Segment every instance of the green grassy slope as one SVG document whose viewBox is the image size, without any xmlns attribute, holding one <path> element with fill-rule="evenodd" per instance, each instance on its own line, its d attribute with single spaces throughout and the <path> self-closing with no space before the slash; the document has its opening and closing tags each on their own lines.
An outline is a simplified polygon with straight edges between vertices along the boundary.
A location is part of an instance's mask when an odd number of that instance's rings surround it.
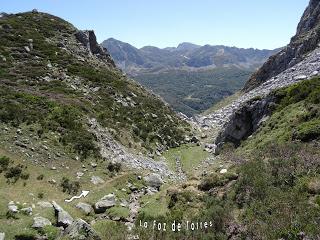
<svg viewBox="0 0 320 240">
<path fill-rule="evenodd" d="M 1 122 L 18 126 L 22 123 L 32 124 L 39 123 L 38 132 L 52 131 L 60 134 L 60 142 L 72 145 L 75 151 L 85 152 L 94 150 L 90 142 L 92 138 L 86 129 L 87 116 L 97 118 L 101 125 L 112 128 L 119 141 L 128 146 L 143 147 L 151 150 L 156 142 L 173 147 L 182 141 L 183 130 L 180 126 L 185 124 L 178 119 L 170 108 L 166 106 L 158 99 L 133 82 L 123 77 L 117 69 L 107 66 L 100 60 L 89 58 L 83 60 L 75 53 L 69 50 L 75 48 L 77 44 L 74 35 L 77 31 L 72 25 L 56 17 L 41 13 L 23 13 L 25 14 L 11 15 L 0 19 L 0 25 L 5 29 L 0 32 L 0 49 L 1 61 L 0 82 L 1 88 L 0 111 Z M 63 38 L 67 39 L 70 46 L 66 46 L 69 51 L 59 45 Z M 89 144 L 85 146 L 78 136 L 83 136 Z"/>
</svg>

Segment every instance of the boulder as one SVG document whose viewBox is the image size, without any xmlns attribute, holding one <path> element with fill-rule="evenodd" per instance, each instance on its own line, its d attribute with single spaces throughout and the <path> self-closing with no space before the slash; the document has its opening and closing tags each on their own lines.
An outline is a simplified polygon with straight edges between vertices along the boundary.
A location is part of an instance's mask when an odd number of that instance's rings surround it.
<svg viewBox="0 0 320 240">
<path fill-rule="evenodd" d="M 116 199 L 114 194 L 109 194 L 105 196 L 96 203 L 94 207 L 95 207 L 95 211 L 98 213 L 102 213 L 106 211 L 107 209 L 112 207 L 116 205 Z"/>
<path fill-rule="evenodd" d="M 73 220 L 73 219 L 68 212 L 67 212 L 60 206 L 54 201 L 53 200 L 52 204 L 54 208 L 56 217 L 57 217 L 57 226 L 59 227 L 61 226 L 65 228 L 72 224 Z"/>
<path fill-rule="evenodd" d="M 19 212 L 18 207 L 19 206 L 17 206 L 12 202 L 11 201 L 8 205 L 8 212 L 14 214 L 18 213 Z"/>
<path fill-rule="evenodd" d="M 148 186 L 153 187 L 159 189 L 163 183 L 163 180 L 162 180 L 160 175 L 155 173 L 153 173 L 149 175 L 145 177 L 144 176 L 144 180 Z"/>
<path fill-rule="evenodd" d="M 92 206 L 86 203 L 81 203 L 81 202 L 77 204 L 76 207 L 77 208 L 81 210 L 81 211 L 87 215 L 89 215 L 92 211 L 93 213 L 93 209 Z"/>
<path fill-rule="evenodd" d="M 28 207 L 26 208 L 22 208 L 20 211 L 25 214 L 28 215 L 32 215 L 33 210 L 32 207 Z"/>
<path fill-rule="evenodd" d="M 64 232 L 65 236 L 69 237 L 71 239 L 86 239 L 101 240 L 100 236 L 97 233 L 88 223 L 81 219 L 76 219 L 73 223 L 66 228 Z"/>
<path fill-rule="evenodd" d="M 0 233 L 0 240 L 5 240 L 5 233 Z"/>
<path fill-rule="evenodd" d="M 91 179 L 91 181 L 94 185 L 103 184 L 105 181 L 101 178 L 97 176 L 92 176 Z"/>
<path fill-rule="evenodd" d="M 46 226 L 52 225 L 50 221 L 46 218 L 42 217 L 34 217 L 33 220 L 34 221 L 32 227 L 32 228 L 39 229 L 40 229 Z"/>
</svg>

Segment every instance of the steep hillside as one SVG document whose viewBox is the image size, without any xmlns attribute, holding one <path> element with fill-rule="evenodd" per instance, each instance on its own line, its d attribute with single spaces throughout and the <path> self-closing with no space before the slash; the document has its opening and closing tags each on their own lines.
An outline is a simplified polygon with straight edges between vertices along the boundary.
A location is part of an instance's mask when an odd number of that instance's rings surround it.
<svg viewBox="0 0 320 240">
<path fill-rule="evenodd" d="M 306 54 L 313 50 L 317 48 L 320 38 L 320 21 L 319 17 L 320 11 L 320 2 L 317 0 L 312 0 L 309 4 L 304 13 L 298 26 L 296 35 L 292 38 L 290 43 L 285 48 L 275 55 L 269 58 L 269 60 L 254 74 L 252 76 L 246 84 L 243 90 L 248 91 L 260 85 L 269 79 L 277 75 L 283 71 L 291 67 L 300 62 L 304 59 Z"/>
<path fill-rule="evenodd" d="M 241 88 L 245 82 L 253 72 L 258 67 L 272 54 L 276 51 L 249 49 L 241 49 L 233 47 L 217 46 L 200 46 L 189 43 L 183 43 L 176 47 L 161 49 L 150 46 L 138 49 L 126 43 L 113 39 L 108 39 L 102 43 L 109 51 L 118 66 L 140 83 L 157 93 L 176 110 L 190 116 L 197 114 L 205 110 L 223 98 L 234 93 L 237 90 Z"/>
<path fill-rule="evenodd" d="M 89 118 L 96 118 L 101 125 L 109 128 L 122 144 L 136 148 L 153 149 L 155 143 L 165 146 L 178 146 L 183 139 L 180 127 L 181 122 L 170 109 L 157 98 L 132 81 L 122 76 L 122 73 L 115 68 L 114 64 L 107 51 L 99 46 L 92 31 L 79 31 L 68 23 L 56 17 L 40 13 L 27 13 L 2 17 L 0 22 L 2 29 L 0 37 L 1 41 L 1 121 L 17 127 L 22 124 L 38 124 L 37 131 L 46 132 L 56 132 L 63 143 L 65 138 L 73 140 L 75 151 L 77 147 L 77 136 L 82 135 L 77 131 L 82 131 L 84 135 L 90 137 L 87 125 Z M 164 131 L 163 122 L 165 122 L 168 129 Z"/>
<path fill-rule="evenodd" d="M 154 178 L 162 184 L 162 178 L 178 180 L 184 177 L 171 170 L 163 158 L 154 160 L 169 148 L 181 146 L 190 132 L 190 126 L 182 120 L 166 105 L 157 97 L 132 80 L 126 77 L 116 67 L 107 50 L 98 45 L 93 31 L 80 31 L 69 23 L 57 17 L 34 10 L 26 13 L 12 14 L 1 14 L 0 21 L 0 167 L 0 239 L 6 233 L 6 239 L 53 239 L 64 236 L 68 239 L 82 238 L 89 239 L 110 239 L 110 234 L 103 234 L 106 229 L 112 228 L 112 224 L 120 225 L 118 229 L 132 228 L 136 215 L 137 194 L 145 195 L 147 191 L 157 191 L 153 184 Z M 85 203 L 79 201 L 68 204 L 64 200 L 80 194 L 85 188 L 90 190 Z M 107 214 L 118 220 L 105 223 L 89 224 L 87 222 L 100 220 Z M 112 202 L 106 207 L 101 207 L 99 202 L 104 195 Z M 92 213 L 81 212 L 83 206 Z M 154 175 L 147 177 L 150 172 L 159 173 Z M 121 208 L 120 201 L 126 202 Z M 75 206 L 80 203 L 80 209 Z M 121 223 L 116 223 L 121 217 Z"/>
</svg>

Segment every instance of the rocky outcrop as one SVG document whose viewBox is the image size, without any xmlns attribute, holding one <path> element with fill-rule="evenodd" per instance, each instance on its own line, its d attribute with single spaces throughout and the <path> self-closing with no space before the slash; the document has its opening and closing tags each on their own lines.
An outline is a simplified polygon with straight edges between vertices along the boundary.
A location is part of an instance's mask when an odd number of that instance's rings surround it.
<svg viewBox="0 0 320 240">
<path fill-rule="evenodd" d="M 100 199 L 94 206 L 96 214 L 97 213 L 102 213 L 106 211 L 107 209 L 112 207 L 116 205 L 116 199 L 114 194 L 109 194 Z"/>
<path fill-rule="evenodd" d="M 127 166 L 131 168 L 138 169 L 143 169 L 152 171 L 157 173 L 163 177 L 168 177 L 177 180 L 181 180 L 180 176 L 175 176 L 172 171 L 170 171 L 168 167 L 164 161 L 156 161 L 148 157 L 130 152 L 131 151 L 113 139 L 108 130 L 104 128 L 98 123 L 96 119 L 92 118 L 93 119 L 89 119 L 89 124 L 91 131 L 96 137 L 99 146 L 101 150 L 100 151 L 101 156 L 106 159 L 111 159 L 115 162 L 118 162 Z"/>
<path fill-rule="evenodd" d="M 231 116 L 230 121 L 226 125 L 223 131 L 221 131 L 216 139 L 216 144 L 219 148 L 219 144 L 226 142 L 232 142 L 237 146 L 240 144 L 241 140 L 245 139 L 250 136 L 254 132 L 255 132 L 266 117 L 271 113 L 270 106 L 273 106 L 275 101 L 274 97 L 270 95 L 265 98 L 261 99 L 254 99 L 247 102 Z"/>
<path fill-rule="evenodd" d="M 34 217 L 33 222 L 34 220 L 32 227 L 32 228 L 39 229 L 46 227 L 44 226 L 48 226 L 52 225 L 50 221 L 46 218 L 42 217 Z"/>
<path fill-rule="evenodd" d="M 53 200 L 52 204 L 55 211 L 55 214 L 57 218 L 57 226 L 59 227 L 61 226 L 65 228 L 72 224 L 73 220 L 73 219 L 68 212 L 67 212 L 60 206 L 54 201 Z"/>
<path fill-rule="evenodd" d="M 88 215 L 93 212 L 93 210 L 92 206 L 86 203 L 81 203 L 81 202 L 77 204 L 76 207 L 77 208 L 81 210 L 84 214 Z"/>
<path fill-rule="evenodd" d="M 145 183 L 146 181 L 147 186 L 153 187 L 157 189 L 159 189 L 163 183 L 163 180 L 162 180 L 160 175 L 154 173 L 149 175 L 145 177 L 144 178 Z"/>
<path fill-rule="evenodd" d="M 87 30 L 85 31 L 78 31 L 75 35 L 77 40 L 83 44 L 83 46 L 85 46 L 91 54 L 95 55 L 99 58 L 105 60 L 114 67 L 115 67 L 115 64 L 113 60 L 108 52 L 106 48 L 100 46 L 97 42 L 95 33 L 91 30 Z"/>
<path fill-rule="evenodd" d="M 203 131 L 213 131 L 216 135 L 212 136 L 217 146 L 227 140 L 236 143 L 242 139 L 248 137 L 259 125 L 259 121 L 265 117 L 268 113 L 268 107 L 272 100 L 269 95 L 273 90 L 288 86 L 303 80 L 305 80 L 319 75 L 320 71 L 320 48 L 317 48 L 306 56 L 304 60 L 292 67 L 286 70 L 280 74 L 268 80 L 258 87 L 244 94 L 230 104 L 218 110 L 211 114 L 204 116 L 197 116 L 195 119 L 196 123 L 202 127 Z"/>
<path fill-rule="evenodd" d="M 98 234 L 88 223 L 81 219 L 76 219 L 73 223 L 66 228 L 63 234 L 71 239 L 86 239 L 97 240 L 101 240 L 100 236 Z"/>
<path fill-rule="evenodd" d="M 290 44 L 274 56 L 270 57 L 266 63 L 255 73 L 252 76 L 246 84 L 243 90 L 247 92 L 255 88 L 265 82 L 269 79 L 275 76 L 289 68 L 300 62 L 304 59 L 306 54 L 313 50 L 317 48 L 320 40 L 320 0 L 311 0 L 301 19 L 299 24 L 297 28 L 297 33 L 291 40 Z"/>
</svg>

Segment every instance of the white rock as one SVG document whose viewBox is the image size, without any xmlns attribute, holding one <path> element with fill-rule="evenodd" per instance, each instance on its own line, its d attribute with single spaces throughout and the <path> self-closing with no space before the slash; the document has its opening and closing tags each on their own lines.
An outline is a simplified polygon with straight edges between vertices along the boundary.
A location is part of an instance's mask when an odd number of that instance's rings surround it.
<svg viewBox="0 0 320 240">
<path fill-rule="evenodd" d="M 228 170 L 226 169 L 221 169 L 220 172 L 222 174 L 224 174 L 228 172 Z"/>
</svg>

